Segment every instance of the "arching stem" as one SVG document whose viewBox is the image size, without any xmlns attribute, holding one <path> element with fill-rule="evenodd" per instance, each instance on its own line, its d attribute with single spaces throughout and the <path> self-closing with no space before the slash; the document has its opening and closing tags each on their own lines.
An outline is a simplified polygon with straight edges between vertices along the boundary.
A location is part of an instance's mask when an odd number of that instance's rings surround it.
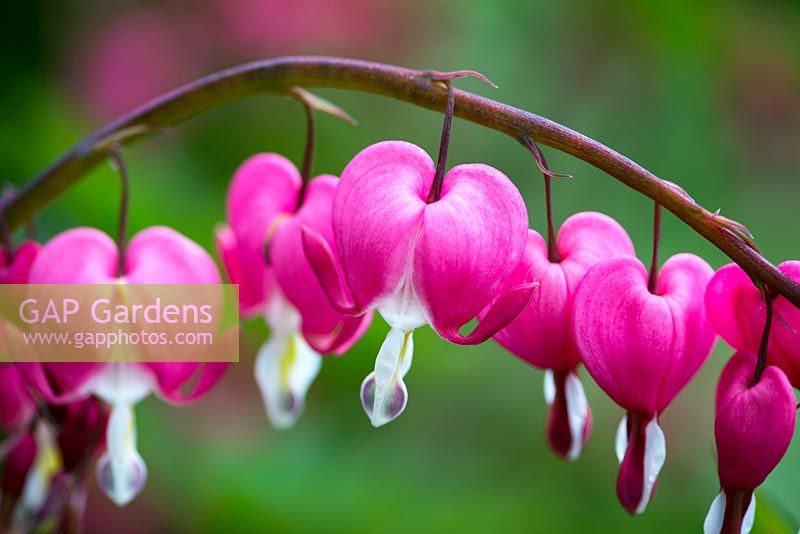
<svg viewBox="0 0 800 534">
<path fill-rule="evenodd" d="M 655 201 L 654 206 L 653 231 L 653 245 L 650 269 L 649 273 L 648 286 L 650 293 L 655 294 L 657 289 L 657 285 L 659 268 L 659 259 L 658 255 L 659 251 L 661 231 L 661 207 L 659 203 Z"/>
<path fill-rule="evenodd" d="M 763 294 L 766 310 L 765 323 L 763 329 L 758 352 L 756 366 L 751 387 L 758 383 L 767 365 L 767 355 L 770 335 L 773 318 L 773 297 L 770 292 L 769 288 L 764 288 Z"/>
<path fill-rule="evenodd" d="M 117 277 L 123 276 L 125 272 L 125 259 L 126 255 L 129 207 L 129 180 L 126 166 L 124 160 L 121 155 L 119 146 L 115 145 L 110 148 L 109 155 L 120 177 L 121 192 L 118 225 L 117 243 L 118 251 Z"/>
<path fill-rule="evenodd" d="M 442 82 L 446 85 L 447 91 L 447 97 L 440 143 L 439 151 L 434 178 L 431 190 L 427 199 L 427 203 L 437 202 L 440 199 L 446 167 L 455 102 L 454 90 L 453 85 L 451 80 L 446 80 Z"/>
<path fill-rule="evenodd" d="M 294 86 L 350 89 L 388 96 L 439 112 L 446 108 L 446 96 L 430 72 L 366 61 L 333 57 L 293 56 L 257 61 L 228 69 L 197 80 L 151 101 L 100 129 L 78 143 L 38 176 L 28 182 L 3 210 L 11 231 L 22 225 L 105 159 L 111 143 L 130 144 L 212 108 L 248 96 L 267 93 L 287 95 Z M 464 119 L 504 133 L 517 140 L 527 137 L 581 159 L 662 205 L 741 266 L 750 277 L 763 283 L 800 308 L 800 286 L 753 248 L 741 231 L 734 231 L 713 213 L 699 205 L 681 188 L 656 176 L 640 165 L 593 139 L 538 115 L 468 92 L 455 90 L 455 114 Z"/>
</svg>

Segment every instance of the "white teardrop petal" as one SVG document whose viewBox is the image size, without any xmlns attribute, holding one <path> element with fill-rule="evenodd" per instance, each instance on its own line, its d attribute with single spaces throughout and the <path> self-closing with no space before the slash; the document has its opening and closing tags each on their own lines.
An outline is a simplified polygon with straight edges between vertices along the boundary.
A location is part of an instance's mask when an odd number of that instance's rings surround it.
<svg viewBox="0 0 800 534">
<path fill-rule="evenodd" d="M 617 429 L 615 440 L 615 452 L 619 463 L 622 463 L 627 447 L 628 442 L 627 435 L 627 415 L 625 415 L 620 422 Z"/>
<path fill-rule="evenodd" d="M 644 477 L 642 498 L 636 510 L 637 515 L 643 513 L 649 503 L 656 480 L 666 458 L 666 454 L 665 437 L 655 417 L 647 424 L 645 431 Z"/>
<path fill-rule="evenodd" d="M 137 439 L 134 414 L 131 405 L 119 403 L 113 406 L 111 414 L 109 418 L 106 438 L 107 450 L 98 462 L 96 469 L 97 480 L 101 488 L 108 497 L 119 506 L 124 506 L 134 499 L 143 489 L 147 478 L 147 471 L 146 466 L 137 449 Z"/>
<path fill-rule="evenodd" d="M 56 448 L 55 437 L 50 427 L 42 422 L 38 422 L 35 430 L 36 454 L 32 465 L 27 474 L 20 499 L 15 512 L 16 516 L 35 514 L 45 502 L 53 478 L 61 469 L 60 454 Z"/>
<path fill-rule="evenodd" d="M 544 376 L 544 396 L 546 403 L 548 406 L 552 405 L 555 400 L 556 394 L 556 388 L 554 378 L 554 372 L 550 369 L 546 369 Z"/>
<path fill-rule="evenodd" d="M 726 502 L 724 491 L 721 491 L 712 502 L 704 521 L 703 530 L 704 534 L 720 534 L 725 512 Z"/>
<path fill-rule="evenodd" d="M 372 423 L 376 427 L 382 426 L 400 415 L 404 409 L 407 401 L 407 392 L 403 379 L 409 370 L 413 356 L 413 332 L 392 328 L 385 339 L 380 349 L 376 360 L 374 372 L 369 375 L 362 384 L 361 395 L 362 403 Z"/>
<path fill-rule="evenodd" d="M 565 383 L 565 391 L 568 421 L 572 439 L 570 449 L 567 455 L 568 460 L 574 460 L 578 458 L 582 452 L 584 431 L 589 412 L 588 403 L 581 381 L 575 373 L 571 372 L 567 375 Z"/>
<path fill-rule="evenodd" d="M 260 349 L 255 362 L 255 377 L 262 395 L 268 417 L 273 426 L 280 429 L 285 429 L 293 426 L 302 414 L 308 389 L 319 372 L 323 359 L 295 332 L 288 334 L 281 331 L 274 331 L 274 333 Z"/>
</svg>

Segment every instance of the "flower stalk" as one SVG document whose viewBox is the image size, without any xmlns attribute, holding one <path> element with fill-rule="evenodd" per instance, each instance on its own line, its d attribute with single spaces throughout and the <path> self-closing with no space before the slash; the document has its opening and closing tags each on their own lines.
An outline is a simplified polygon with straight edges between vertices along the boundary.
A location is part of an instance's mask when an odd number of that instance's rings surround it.
<svg viewBox="0 0 800 534">
<path fill-rule="evenodd" d="M 295 56 L 258 61 L 225 70 L 195 81 L 158 98 L 102 128 L 80 142 L 18 192 L 3 211 L 11 231 L 25 223 L 107 157 L 109 143 L 129 144 L 169 127 L 199 113 L 247 96 L 266 93 L 285 95 L 295 86 L 343 88 L 385 95 L 436 111 L 446 110 L 447 90 L 431 77 L 430 71 L 422 71 L 365 61 L 331 57 Z M 454 90 L 455 108 L 453 115 L 501 132 L 519 141 L 527 137 L 581 159 L 655 201 L 670 211 L 741 266 L 753 279 L 758 280 L 800 308 L 800 287 L 757 251 L 737 232 L 732 231 L 675 185 L 659 178 L 641 166 L 593 139 L 540 116 L 464 91 Z"/>
</svg>

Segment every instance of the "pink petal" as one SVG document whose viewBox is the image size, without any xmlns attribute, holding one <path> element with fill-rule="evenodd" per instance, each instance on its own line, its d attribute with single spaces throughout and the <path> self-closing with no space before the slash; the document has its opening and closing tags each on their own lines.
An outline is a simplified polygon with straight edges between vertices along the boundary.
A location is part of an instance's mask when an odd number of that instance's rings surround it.
<svg viewBox="0 0 800 534">
<path fill-rule="evenodd" d="M 333 221 L 336 247 L 347 286 L 351 291 L 356 310 L 363 310 L 395 292 L 404 281 L 411 261 L 412 248 L 419 229 L 426 206 L 425 200 L 431 187 L 435 167 L 427 153 L 415 145 L 399 141 L 386 141 L 368 147 L 355 156 L 343 171 L 334 202 Z"/>
<path fill-rule="evenodd" d="M 749 351 L 740 351 L 733 356 L 722 372 L 717 389 L 716 402 L 715 436 L 717 445 L 719 478 L 723 488 L 752 490 L 761 484 L 780 461 L 788 448 L 794 433 L 796 416 L 796 401 L 791 385 L 785 375 L 778 367 L 768 366 L 757 385 L 752 385 L 757 356 Z"/>
<path fill-rule="evenodd" d="M 94 228 L 74 228 L 57 235 L 42 247 L 31 268 L 29 282 L 33 284 L 101 284 L 112 283 L 117 276 L 117 246 L 108 235 Z"/>
<path fill-rule="evenodd" d="M 529 304 L 516 320 L 495 336 L 495 340 L 513 354 L 539 368 L 568 372 L 575 368 L 581 361 L 572 330 L 572 302 L 575 290 L 588 269 L 602 260 L 619 255 L 634 255 L 633 245 L 622 227 L 608 216 L 593 212 L 577 213 L 566 220 L 558 234 L 558 246 L 562 261 L 552 264 L 548 257 L 547 244 L 539 234 L 530 229 L 523 263 L 527 264 L 539 285 Z"/>
<path fill-rule="evenodd" d="M 527 237 L 527 212 L 520 193 L 507 177 L 494 168 L 479 163 L 454 167 L 445 175 L 441 199 L 425 206 L 413 257 L 413 288 L 432 325 L 440 335 L 455 343 L 477 343 L 492 335 L 515 318 L 527 302 L 533 288 L 530 278 L 505 298 L 504 304 L 514 303 L 504 314 L 489 313 L 470 336 L 461 336 L 458 331 L 488 306 L 506 286 L 510 265 L 516 265 L 522 257 Z"/>
<path fill-rule="evenodd" d="M 342 344 L 350 345 L 356 340 L 352 337 L 368 328 L 370 315 L 356 317 L 344 316 L 332 307 L 304 253 L 301 233 L 303 227 L 317 232 L 329 245 L 335 258 L 335 247 L 333 243 L 332 210 L 338 179 L 332 176 L 321 176 L 314 179 L 307 188 L 303 204 L 297 213 L 282 223 L 275 232 L 270 248 L 270 254 L 275 275 L 284 295 L 300 313 L 302 333 L 312 348 L 321 353 L 337 352 Z"/>
<path fill-rule="evenodd" d="M 0 284 L 23 284 L 27 283 L 30 269 L 37 255 L 40 248 L 39 244 L 33 241 L 25 241 L 15 250 L 13 261 L 9 264 L 5 249 L 0 248 Z"/>
<path fill-rule="evenodd" d="M 770 343 L 768 352 L 770 363 L 779 366 L 784 372 L 795 387 L 800 386 L 800 310 L 783 297 L 777 297 L 774 302 L 774 312 L 775 316 L 770 335 Z M 800 284 L 800 261 L 787 261 L 778 266 L 789 278 Z"/>
<path fill-rule="evenodd" d="M 249 317 L 264 311 L 264 301 L 269 298 L 274 282 L 274 276 L 270 269 L 260 269 L 256 266 L 246 267 L 242 260 L 236 237 L 231 228 L 227 226 L 220 226 L 215 233 L 215 244 L 222 261 L 230 283 L 238 285 L 240 314 L 245 317 Z"/>
<path fill-rule="evenodd" d="M 656 414 L 659 404 L 658 392 L 671 359 L 683 346 L 685 328 L 682 315 L 675 317 L 671 304 L 665 297 L 651 294 L 647 288 L 648 272 L 642 263 L 634 257 L 620 256 L 600 263 L 588 272 L 576 291 L 574 305 L 574 329 L 577 343 L 587 369 L 598 384 L 616 403 L 628 410 L 652 416 Z"/>
<path fill-rule="evenodd" d="M 0 363 L 0 427 L 7 432 L 11 431 L 27 423 L 35 412 L 35 405 L 29 393 L 27 384 L 13 364 L 7 363 Z"/>
<path fill-rule="evenodd" d="M 705 302 L 709 319 L 716 332 L 730 345 L 737 350 L 746 349 L 757 350 L 764 322 L 765 312 L 762 296 L 745 272 L 737 264 L 729 264 L 719 269 L 708 284 L 705 296 Z"/>
<path fill-rule="evenodd" d="M 345 314 L 356 315 L 364 313 L 365 308 L 358 309 L 352 299 L 351 292 L 345 279 L 344 274 L 331 246 L 321 234 L 307 227 L 303 226 L 301 230 L 301 236 L 304 253 L 331 306 L 340 313 Z"/>
<path fill-rule="evenodd" d="M 672 357 L 661 386 L 658 411 L 662 412 L 673 399 L 694 376 L 707 359 L 715 343 L 716 336 L 706 315 L 704 296 L 706 287 L 714 272 L 707 262 L 697 256 L 690 254 L 678 254 L 668 259 L 661 268 L 658 279 L 658 292 L 670 301 L 674 311 L 674 317 L 683 317 L 682 325 L 685 329 L 683 345 Z"/>
<path fill-rule="evenodd" d="M 246 286 L 248 301 L 264 302 L 268 295 L 264 280 L 266 276 L 265 246 L 270 229 L 276 218 L 282 213 L 293 213 L 297 206 L 302 180 L 296 168 L 289 160 L 277 154 L 266 153 L 253 156 L 242 163 L 235 173 L 229 189 L 227 203 L 227 216 L 229 224 L 236 238 L 240 264 L 243 268 L 241 273 L 247 281 L 238 283 Z"/>
<path fill-rule="evenodd" d="M 150 227 L 139 232 L 131 240 L 127 248 L 125 277 L 128 283 L 135 284 L 220 284 L 221 280 L 216 265 L 211 257 L 202 247 L 173 229 L 166 227 Z"/>
</svg>

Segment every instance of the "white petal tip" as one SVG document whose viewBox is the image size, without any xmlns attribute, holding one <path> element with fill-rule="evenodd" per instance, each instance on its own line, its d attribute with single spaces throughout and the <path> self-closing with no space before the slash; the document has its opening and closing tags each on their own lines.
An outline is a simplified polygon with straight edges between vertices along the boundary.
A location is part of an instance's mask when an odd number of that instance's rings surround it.
<svg viewBox="0 0 800 534">
<path fill-rule="evenodd" d="M 407 388 L 402 380 L 395 381 L 390 390 L 381 392 L 376 396 L 376 389 L 375 372 L 369 374 L 362 383 L 360 394 L 362 405 L 372 424 L 376 428 L 383 426 L 397 418 L 404 411 L 407 404 L 408 397 Z"/>
<path fill-rule="evenodd" d="M 128 462 L 113 462 L 107 452 L 99 460 L 96 467 L 96 476 L 98 484 L 106 496 L 119 507 L 124 507 L 137 497 L 142 491 L 146 483 L 147 477 L 147 469 L 141 457 L 137 454 L 131 457 Z"/>
</svg>

